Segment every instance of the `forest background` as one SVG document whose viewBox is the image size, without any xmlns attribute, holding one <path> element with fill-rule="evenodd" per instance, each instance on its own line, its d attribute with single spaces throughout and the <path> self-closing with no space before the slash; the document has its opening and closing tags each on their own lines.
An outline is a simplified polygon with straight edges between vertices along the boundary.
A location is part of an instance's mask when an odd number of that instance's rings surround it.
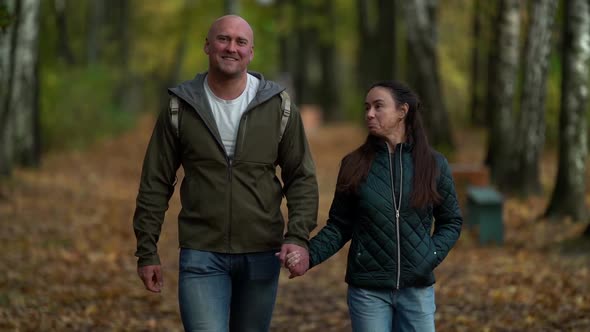
<svg viewBox="0 0 590 332">
<path fill-rule="evenodd" d="M 367 86 L 375 80 L 395 78 L 409 83 L 422 97 L 425 121 L 431 143 L 450 159 L 465 212 L 466 186 L 478 184 L 496 190 L 502 195 L 503 241 L 491 246 L 479 242 L 477 227 L 466 226 L 457 248 L 437 270 L 438 330 L 583 330 L 590 327 L 590 235 L 587 180 L 590 60 L 590 4 L 584 0 L 444 0 L 357 0 L 238 0 L 213 1 L 181 0 L 4 0 L 0 2 L 0 232 L 1 266 L 10 267 L 0 278 L 0 330 L 179 330 L 175 295 L 177 193 L 173 199 L 161 242 L 169 289 L 166 296 L 147 295 L 134 274 L 133 237 L 130 223 L 143 154 L 156 114 L 168 105 L 166 89 L 206 69 L 207 59 L 202 47 L 210 23 L 224 13 L 236 13 L 249 20 L 255 31 L 255 56 L 249 68 L 285 85 L 308 120 L 307 130 L 318 169 L 321 193 L 320 226 L 325 222 L 340 158 L 363 141 L 363 99 Z M 273 322 L 273 331 L 349 331 L 343 279 L 346 251 L 294 282 L 281 277 L 281 289 Z M 293 302 L 308 303 L 304 309 Z"/>
</svg>

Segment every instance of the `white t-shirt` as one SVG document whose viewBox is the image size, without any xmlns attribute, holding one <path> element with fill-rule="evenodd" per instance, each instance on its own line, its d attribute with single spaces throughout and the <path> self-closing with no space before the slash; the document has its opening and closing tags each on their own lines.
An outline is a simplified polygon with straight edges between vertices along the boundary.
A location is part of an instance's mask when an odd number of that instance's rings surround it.
<svg viewBox="0 0 590 332">
<path fill-rule="evenodd" d="M 248 73 L 246 87 L 241 95 L 232 100 L 225 100 L 218 97 L 212 92 L 205 77 L 204 84 L 205 91 L 223 143 L 227 154 L 231 159 L 234 156 L 236 140 L 240 121 L 243 114 L 246 110 L 248 105 L 255 97 L 260 83 L 259 79 Z"/>
</svg>

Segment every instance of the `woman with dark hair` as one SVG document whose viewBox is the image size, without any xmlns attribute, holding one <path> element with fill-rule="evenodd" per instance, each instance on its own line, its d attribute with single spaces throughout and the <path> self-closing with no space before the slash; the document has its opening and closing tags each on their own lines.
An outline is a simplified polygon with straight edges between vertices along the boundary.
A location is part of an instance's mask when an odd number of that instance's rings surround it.
<svg viewBox="0 0 590 332">
<path fill-rule="evenodd" d="M 351 239 L 345 280 L 348 284 L 348 302 L 353 331 L 434 331 L 435 298 L 433 285 L 435 281 L 433 271 L 442 261 L 459 238 L 462 224 L 462 219 L 449 166 L 445 157 L 430 147 L 422 124 L 418 96 L 401 82 L 383 81 L 370 86 L 365 101 L 365 117 L 369 134 L 365 143 L 345 157 L 342 161 L 335 194 L 326 226 L 310 241 L 309 260 L 295 253 L 287 255 L 285 265 L 291 269 L 300 264 L 318 265 L 333 255 Z"/>
</svg>

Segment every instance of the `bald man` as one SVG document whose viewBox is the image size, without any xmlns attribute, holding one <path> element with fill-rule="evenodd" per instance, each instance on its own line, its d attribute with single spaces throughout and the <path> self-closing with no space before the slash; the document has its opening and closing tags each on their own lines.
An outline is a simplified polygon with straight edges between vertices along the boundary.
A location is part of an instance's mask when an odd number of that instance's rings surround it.
<svg viewBox="0 0 590 332">
<path fill-rule="evenodd" d="M 145 155 L 133 223 L 137 241 L 138 273 L 148 291 L 161 292 L 163 282 L 157 244 L 169 199 L 173 194 L 177 170 L 182 164 L 185 175 L 180 190 L 182 208 L 178 216 L 180 257 L 179 300 L 182 321 L 186 331 L 268 331 L 275 302 L 281 263 L 290 252 L 306 258 L 309 234 L 316 225 L 318 193 L 314 166 L 299 112 L 291 104 L 290 113 L 284 111 L 289 102 L 281 86 L 246 68 L 254 57 L 254 35 L 249 23 L 239 16 L 230 15 L 219 18 L 212 24 L 205 40 L 204 51 L 209 57 L 208 70 L 192 79 L 168 90 L 172 100 L 178 101 L 178 114 L 172 101 L 170 110 L 163 110 L 159 116 Z M 291 277 L 304 274 L 310 262 L 303 258 L 291 271 Z M 287 198 L 288 220 L 287 229 L 280 208 L 283 195 Z M 281 167 L 281 183 L 276 174 L 276 165 Z"/>
</svg>

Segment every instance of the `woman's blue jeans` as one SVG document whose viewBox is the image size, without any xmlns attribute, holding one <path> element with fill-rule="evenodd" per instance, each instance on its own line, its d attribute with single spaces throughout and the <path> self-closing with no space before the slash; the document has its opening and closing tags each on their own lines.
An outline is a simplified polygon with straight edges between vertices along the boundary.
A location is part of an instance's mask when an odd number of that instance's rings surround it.
<svg viewBox="0 0 590 332">
<path fill-rule="evenodd" d="M 183 248 L 180 252 L 179 293 L 179 302 L 182 321 L 186 331 L 206 331 L 211 332 L 240 331 L 268 331 L 270 324 L 277 292 L 278 278 L 280 271 L 280 261 L 274 256 L 274 252 L 267 252 L 244 254 L 226 254 L 188 249 Z"/>
<path fill-rule="evenodd" d="M 398 290 L 376 290 L 360 288 L 349 286 L 347 297 L 353 332 L 394 331 L 435 332 L 434 315 L 436 310 L 435 301 L 435 294 L 433 286 L 422 288 L 406 288 Z"/>
</svg>

